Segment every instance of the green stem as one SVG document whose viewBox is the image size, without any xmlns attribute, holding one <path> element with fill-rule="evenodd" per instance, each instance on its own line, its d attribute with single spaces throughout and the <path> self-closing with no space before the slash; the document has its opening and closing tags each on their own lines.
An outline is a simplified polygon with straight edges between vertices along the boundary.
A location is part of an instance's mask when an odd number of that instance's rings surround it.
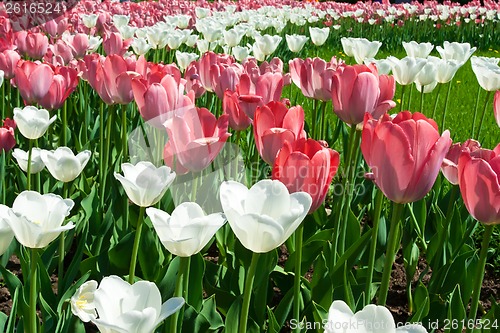
<svg viewBox="0 0 500 333">
<path fill-rule="evenodd" d="M 28 191 L 31 190 L 31 164 L 32 158 L 33 140 L 31 139 L 29 139 L 29 150 L 28 155 L 27 174 L 27 183 L 26 188 Z"/>
<path fill-rule="evenodd" d="M 140 207 L 140 210 L 137 223 L 136 232 L 133 245 L 131 261 L 129 271 L 129 283 L 133 285 L 135 277 L 135 272 L 139 247 L 142 228 L 144 219 L 145 207 Z"/>
<path fill-rule="evenodd" d="M 188 280 L 189 269 L 190 261 L 190 257 L 179 257 L 179 269 L 174 293 L 174 297 L 183 297 L 186 301 L 187 294 L 187 289 L 185 294 L 183 290 L 187 288 Z M 177 333 L 177 329 L 179 314 L 179 312 L 175 312 L 170 320 L 170 333 Z M 183 296 L 186 295 L 186 297 Z"/>
<path fill-rule="evenodd" d="M 370 248 L 369 260 L 368 267 L 368 273 L 367 280 L 365 288 L 365 306 L 371 302 L 371 286 L 373 278 L 373 273 L 376 253 L 379 224 L 383 201 L 384 197 L 382 191 L 376 189 L 376 193 L 374 210 L 372 238 Z"/>
<path fill-rule="evenodd" d="M 412 90 L 412 85 L 410 85 L 409 88 L 409 95 L 408 102 L 407 106 L 408 104 L 407 110 L 411 110 L 411 104 L 412 96 L 413 88 Z"/>
<path fill-rule="evenodd" d="M 31 254 L 30 267 L 31 265 L 30 274 L 30 286 L 29 309 L 29 325 L 31 333 L 37 333 L 38 329 L 38 319 L 36 311 L 37 295 L 37 257 L 38 253 L 36 248 L 31 248 Z"/>
<path fill-rule="evenodd" d="M 479 126 L 477 137 L 478 141 L 480 139 L 480 135 L 483 124 L 484 119 L 486 114 L 486 110 L 488 105 L 488 101 L 491 94 L 491 91 L 487 91 L 487 92 L 483 109 L 483 113 L 480 121 Z"/>
<path fill-rule="evenodd" d="M 104 111 L 104 102 L 101 101 L 100 106 L 99 117 L 100 127 L 99 125 L 100 134 L 99 139 L 100 143 L 99 158 L 99 182 L 101 194 L 101 207 L 104 217 L 104 174 L 105 170 L 104 163 Z"/>
<path fill-rule="evenodd" d="M 424 88 L 426 87 L 422 86 L 421 88 L 420 97 L 420 113 L 423 113 L 424 97 Z"/>
<path fill-rule="evenodd" d="M 315 99 L 313 99 L 313 106 L 311 124 L 311 136 L 313 139 L 317 139 L 316 131 L 317 113 L 317 107 L 318 101 Z"/>
<path fill-rule="evenodd" d="M 475 127 L 477 115 L 479 103 L 479 101 L 481 90 L 481 86 L 479 86 L 478 89 L 476 99 L 475 107 L 474 111 L 474 115 L 472 124 L 471 133 L 471 138 L 474 138 L 475 131 Z"/>
<path fill-rule="evenodd" d="M 0 150 L 0 159 L 1 157 L 0 166 L 0 183 L 1 197 L 0 204 L 5 204 L 6 200 L 6 193 L 5 170 L 6 156 L 7 152 L 3 151 Z"/>
<path fill-rule="evenodd" d="M 239 333 L 247 333 L 247 324 L 249 312 L 250 303 L 252 292 L 255 275 L 256 270 L 259 257 L 259 253 L 253 253 L 250 267 L 248 269 L 245 283 L 242 308 L 240 316 L 239 329 Z"/>
<path fill-rule="evenodd" d="M 434 119 L 435 117 L 436 112 L 439 99 L 441 89 L 443 85 L 444 84 L 438 84 L 438 88 L 437 95 L 435 100 L 434 107 L 432 115 L 432 117 L 430 118 Z"/>
<path fill-rule="evenodd" d="M 320 109 L 321 113 L 321 121 L 320 134 L 319 139 L 323 139 L 325 138 L 325 134 L 326 128 L 325 130 L 326 118 L 326 108 L 327 102 L 325 101 L 321 101 Z"/>
<path fill-rule="evenodd" d="M 493 231 L 494 225 L 484 225 L 485 229 L 481 246 L 479 261 L 474 282 L 474 287 L 472 297 L 472 301 L 468 321 L 469 322 L 471 321 L 475 323 L 479 303 L 481 288 L 483 281 L 487 256 L 488 249 L 491 237 Z M 472 327 L 467 327 L 467 333 L 474 331 Z"/>
<path fill-rule="evenodd" d="M 300 295 L 301 273 L 302 250 L 303 236 L 303 223 L 301 223 L 297 229 L 295 233 L 295 254 L 296 252 L 295 261 L 294 289 L 293 317 L 296 321 L 298 323 L 300 322 L 300 307 L 301 303 L 299 299 Z M 295 333 L 301 332 L 298 324 L 297 326 L 294 330 Z"/>
<path fill-rule="evenodd" d="M 122 126 L 121 130 L 122 134 L 122 163 L 126 162 L 128 158 L 128 143 L 127 122 L 127 118 L 126 114 L 127 110 L 127 105 L 122 105 Z"/>
<path fill-rule="evenodd" d="M 402 85 L 401 94 L 400 112 L 404 111 L 403 110 L 404 98 L 404 96 L 406 85 Z"/>
<path fill-rule="evenodd" d="M 58 296 L 61 297 L 63 293 L 63 285 L 64 269 L 65 247 L 65 235 L 63 231 L 60 235 L 59 242 L 59 247 L 58 252 L 59 250 L 58 265 Z M 68 199 L 69 197 L 68 193 L 69 191 L 68 183 L 64 182 L 66 183 L 63 183 L 63 199 Z"/>
<path fill-rule="evenodd" d="M 61 137 L 62 139 L 61 146 L 66 146 L 67 144 L 67 102 L 68 104 L 67 100 L 66 100 L 63 105 L 62 112 L 62 133 Z"/>
<path fill-rule="evenodd" d="M 394 203 L 393 208 L 390 230 L 388 238 L 389 242 L 387 246 L 386 257 L 385 256 L 384 268 L 379 294 L 378 304 L 382 306 L 386 305 L 387 296 L 388 292 L 392 269 L 398 244 L 399 225 L 404 208 L 404 204 Z"/>
<path fill-rule="evenodd" d="M 442 121 L 441 126 L 441 130 L 444 130 L 446 115 L 448 106 L 450 91 L 451 93 L 452 82 L 451 80 L 448 84 L 448 88 L 445 100 L 445 104 Z"/>
</svg>

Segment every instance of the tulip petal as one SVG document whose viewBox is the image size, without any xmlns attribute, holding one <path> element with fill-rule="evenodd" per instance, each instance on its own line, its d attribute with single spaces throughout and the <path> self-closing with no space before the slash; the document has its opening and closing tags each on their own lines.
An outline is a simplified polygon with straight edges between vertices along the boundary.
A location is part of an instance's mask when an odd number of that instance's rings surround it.
<svg viewBox="0 0 500 333">
<path fill-rule="evenodd" d="M 235 221 L 230 219 L 229 214 L 225 213 L 228 217 L 228 221 L 232 229 L 236 236 L 245 248 L 257 253 L 265 253 L 270 251 L 281 245 L 285 240 L 283 227 L 270 217 L 264 215 L 252 214 L 254 213 L 241 216 Z"/>
<path fill-rule="evenodd" d="M 274 180 L 263 180 L 251 187 L 244 203 L 245 212 L 250 213 L 269 216 L 275 220 L 291 209 L 290 204 L 290 195 L 285 185 L 279 181 Z"/>
<path fill-rule="evenodd" d="M 364 331 L 372 333 L 383 333 L 394 332 L 395 326 L 394 320 L 390 312 L 386 307 L 369 304 L 363 308 L 363 310 L 358 312 L 353 316 L 352 321 L 359 324 L 360 331 Z"/>
<path fill-rule="evenodd" d="M 157 323 L 159 323 L 176 312 L 180 310 L 180 308 L 184 305 L 185 301 L 182 297 L 173 297 L 168 300 L 162 304 L 161 308 L 161 312 L 158 319 Z"/>
</svg>

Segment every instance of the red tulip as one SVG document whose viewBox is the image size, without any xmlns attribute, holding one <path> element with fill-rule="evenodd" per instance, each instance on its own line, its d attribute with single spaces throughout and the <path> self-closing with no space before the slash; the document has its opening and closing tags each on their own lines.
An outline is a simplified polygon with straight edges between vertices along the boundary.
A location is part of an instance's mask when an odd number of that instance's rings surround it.
<svg viewBox="0 0 500 333">
<path fill-rule="evenodd" d="M 240 131 L 244 130 L 249 127 L 252 121 L 241 108 L 240 103 L 239 96 L 238 92 L 233 92 L 229 90 L 226 90 L 224 95 L 223 102 L 223 112 L 229 116 L 229 126 L 236 131 Z"/>
<path fill-rule="evenodd" d="M 271 102 L 263 106 L 258 107 L 255 113 L 254 124 L 254 137 L 256 146 L 262 159 L 268 164 L 273 165 L 279 150 L 283 147 L 286 140 L 293 145 L 297 140 L 306 138 L 306 134 L 304 130 L 304 109 L 300 106 L 296 106 L 289 109 L 282 102 Z"/>
<path fill-rule="evenodd" d="M 4 70 L 4 78 L 7 79 L 12 79 L 14 76 L 14 72 L 18 62 L 20 60 L 20 56 L 16 51 L 10 50 L 6 50 L 0 53 L 0 70 Z"/>
<path fill-rule="evenodd" d="M 6 152 L 10 150 L 14 147 L 16 143 L 14 134 L 14 130 L 16 126 L 15 122 L 12 120 L 8 118 L 6 118 L 3 123 L 3 127 L 0 128 L 0 152 L 4 151 Z"/>
<path fill-rule="evenodd" d="M 470 214 L 479 221 L 485 224 L 500 224 L 500 143 L 494 150 L 478 149 L 472 152 L 468 149 L 463 150 L 458 161 L 458 177 L 460 190 L 466 207 Z"/>
<path fill-rule="evenodd" d="M 473 139 L 469 139 L 462 144 L 458 143 L 452 145 L 449 150 L 444 159 L 441 167 L 441 171 L 445 177 L 450 183 L 454 185 L 458 185 L 458 161 L 461 154 L 462 150 L 466 148 L 473 152 L 481 148 L 481 146 L 479 142 Z"/>
<path fill-rule="evenodd" d="M 500 128 L 500 91 L 497 91 L 495 94 L 494 99 L 494 103 L 493 105 L 495 118 L 498 125 Z"/>
<path fill-rule="evenodd" d="M 297 141 L 294 147 L 289 142 L 285 142 L 284 146 L 279 152 L 274 163 L 272 173 L 272 178 L 279 180 L 287 187 L 290 193 L 303 191 L 309 193 L 313 200 L 309 213 L 314 212 L 324 201 L 328 191 L 330 184 L 338 169 L 339 163 L 339 154 L 335 150 L 325 147 L 318 141 L 311 139 L 303 139 Z"/>
<path fill-rule="evenodd" d="M 366 113 L 362 136 L 361 150 L 367 163 L 373 171 L 374 181 L 387 198 L 397 203 L 408 203 L 422 199 L 431 189 L 437 177 L 442 162 L 452 143 L 450 137 L 449 131 L 445 131 L 440 137 L 435 121 L 427 118 L 422 114 L 406 112 L 399 113 L 393 120 L 387 113 L 378 120 Z"/>
<path fill-rule="evenodd" d="M 362 122 L 366 112 L 370 113 L 376 120 L 385 113 L 396 105 L 393 99 L 395 91 L 395 81 L 393 76 L 383 75 L 379 77 L 377 71 L 374 67 L 370 68 L 364 65 L 355 65 L 338 68 L 333 77 L 332 86 L 332 98 L 335 114 L 344 122 L 354 125 Z"/>
<path fill-rule="evenodd" d="M 164 159 L 166 164 L 174 169 L 179 174 L 190 172 L 198 172 L 206 168 L 215 158 L 221 150 L 230 135 L 227 131 L 228 129 L 228 115 L 221 115 L 218 120 L 207 108 L 192 108 L 187 110 L 183 115 L 176 115 L 165 122 L 165 125 L 169 138 L 164 150 Z"/>
</svg>

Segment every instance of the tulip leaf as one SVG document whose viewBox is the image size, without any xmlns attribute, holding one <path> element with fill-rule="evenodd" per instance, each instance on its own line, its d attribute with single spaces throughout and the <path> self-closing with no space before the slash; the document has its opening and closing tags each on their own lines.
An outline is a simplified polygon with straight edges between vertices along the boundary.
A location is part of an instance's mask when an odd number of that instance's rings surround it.
<svg viewBox="0 0 500 333">
<path fill-rule="evenodd" d="M 63 311 L 63 307 L 70 297 L 74 295 L 76 291 L 89 277 L 91 273 L 92 272 L 88 271 L 81 277 L 71 286 L 69 286 L 61 297 L 58 304 L 57 308 L 57 312 L 60 313 Z"/>
<path fill-rule="evenodd" d="M 321 305 L 318 304 L 313 301 L 312 304 L 314 321 L 316 322 L 323 323 L 328 317 L 328 311 L 324 309 Z"/>
<path fill-rule="evenodd" d="M 40 256 L 36 256 L 38 268 L 37 271 L 38 278 L 40 282 L 39 292 L 40 294 L 40 298 L 44 297 L 43 298 L 47 303 L 50 308 L 55 308 L 57 304 L 57 299 L 52 289 L 52 282 L 47 270 Z"/>
<path fill-rule="evenodd" d="M 22 297 L 22 293 L 20 291 L 20 287 L 18 287 L 12 295 L 12 303 L 11 312 L 8 320 L 6 330 L 3 332 L 8 333 L 14 333 L 15 329 L 15 325 L 18 307 L 19 298 Z"/>
<path fill-rule="evenodd" d="M 279 333 L 281 328 L 281 327 L 278 323 L 274 314 L 272 311 L 269 307 L 267 307 L 268 321 L 267 333 Z"/>
<path fill-rule="evenodd" d="M 160 276 L 161 280 L 155 281 L 159 289 L 164 302 L 165 301 L 173 296 L 177 279 L 177 275 L 179 270 L 179 264 L 180 258 L 176 257 L 169 262 L 166 272 L 163 276 Z"/>
<path fill-rule="evenodd" d="M 204 276 L 205 270 L 205 262 L 202 256 L 198 252 L 198 254 L 192 256 L 190 262 L 189 288 L 186 302 L 192 306 L 198 311 L 200 311 L 202 307 L 203 301 L 203 279 L 200 277 Z"/>
<path fill-rule="evenodd" d="M 413 304 L 415 305 L 416 310 L 414 314 L 409 321 L 413 322 L 422 322 L 422 319 L 428 315 L 430 309 L 429 294 L 427 289 L 423 283 L 420 281 L 418 286 L 415 290 L 413 300 L 414 300 Z"/>
<path fill-rule="evenodd" d="M 331 304 L 333 296 L 333 285 L 329 275 L 329 271 L 324 254 L 320 254 L 314 264 L 314 272 L 311 284 L 312 298 L 315 303 L 325 306 L 329 306 Z"/>
<path fill-rule="evenodd" d="M 1 312 L 0 313 L 0 331 L 5 332 L 4 328 L 5 328 L 8 318 L 8 317 L 5 313 Z"/>
<path fill-rule="evenodd" d="M 340 258 L 339 257 L 335 266 L 331 271 L 332 276 L 336 272 L 344 267 L 345 262 L 348 262 L 347 267 L 352 267 L 354 260 L 362 254 L 363 250 L 367 245 L 371 239 L 371 236 L 373 229 L 370 229 L 361 236 L 357 241 L 347 248 L 343 255 Z"/>
<path fill-rule="evenodd" d="M 239 331 L 239 320 L 243 299 L 242 301 L 242 296 L 240 296 L 236 298 L 236 299 L 230 307 L 228 312 L 227 312 L 225 324 L 225 328 L 224 332 L 228 333 L 237 332 Z"/>
<path fill-rule="evenodd" d="M 119 242 L 112 248 L 108 251 L 108 256 L 110 263 L 119 274 L 125 275 L 128 271 L 130 263 L 131 258 L 134 239 L 135 232 L 130 232 L 121 238 Z"/>
<path fill-rule="evenodd" d="M 230 270 L 223 266 L 219 266 L 211 262 L 207 261 L 205 270 L 204 283 L 205 290 L 210 296 L 215 294 L 218 309 L 223 315 L 227 315 L 228 310 L 235 301 L 237 292 L 240 295 L 240 291 L 231 290 L 230 283 L 234 278 L 235 272 Z"/>
<path fill-rule="evenodd" d="M 281 300 L 277 307 L 275 308 L 274 312 L 274 316 L 280 328 L 283 326 L 292 308 L 293 304 L 293 289 L 289 289 Z"/>
<path fill-rule="evenodd" d="M 41 331 L 44 332 L 50 332 L 55 330 L 55 327 L 58 320 L 58 316 L 53 309 L 49 303 L 47 303 L 42 293 L 40 293 L 39 296 L 39 304 L 40 302 L 43 318 L 43 322 Z"/>
<path fill-rule="evenodd" d="M 143 230 L 141 234 L 140 244 L 138 255 L 138 259 L 142 274 L 142 277 L 146 280 L 153 280 L 161 266 L 160 257 L 160 251 L 161 251 L 158 239 L 155 232 L 153 228 L 146 223 L 143 223 Z"/>
<path fill-rule="evenodd" d="M 217 311 L 215 300 L 215 296 L 213 295 L 205 300 L 203 304 L 202 308 L 200 312 L 196 311 L 196 309 L 190 305 L 186 303 L 186 309 L 184 315 L 182 330 L 187 332 L 198 333 L 215 332 L 224 327 L 224 323 L 221 316 Z"/>
<path fill-rule="evenodd" d="M 88 223 L 84 222 L 85 225 L 82 227 L 82 232 L 79 236 L 80 241 L 79 242 L 76 250 L 72 257 L 71 263 L 70 263 L 68 268 L 65 273 L 64 277 L 64 281 L 60 281 L 59 284 L 64 282 L 64 286 L 63 290 L 68 290 L 72 284 L 76 277 L 79 271 L 81 262 L 82 262 L 83 252 L 85 248 L 86 242 L 82 241 L 87 239 L 88 232 L 89 228 Z"/>
<path fill-rule="evenodd" d="M 457 322 L 459 323 L 466 318 L 466 311 L 463 303 L 460 289 L 460 285 L 457 285 L 452 293 L 450 303 L 448 307 L 448 318 L 450 323 Z M 458 333 L 462 332 L 462 327 L 452 327 L 455 325 L 450 325 L 450 329 L 446 332 L 453 333 Z M 457 325 L 460 326 L 462 325 Z"/>
</svg>

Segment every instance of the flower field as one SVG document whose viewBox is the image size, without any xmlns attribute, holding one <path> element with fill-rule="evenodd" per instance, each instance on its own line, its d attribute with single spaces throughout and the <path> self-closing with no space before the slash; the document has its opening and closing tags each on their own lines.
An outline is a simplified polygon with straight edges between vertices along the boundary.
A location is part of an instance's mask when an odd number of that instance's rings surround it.
<svg viewBox="0 0 500 333">
<path fill-rule="evenodd" d="M 0 1 L 0 332 L 206 333 L 287 332 L 500 332 L 500 151 L 500 3 L 490 0 L 459 3 L 318 2 L 300 1 L 106 1 Z"/>
</svg>

